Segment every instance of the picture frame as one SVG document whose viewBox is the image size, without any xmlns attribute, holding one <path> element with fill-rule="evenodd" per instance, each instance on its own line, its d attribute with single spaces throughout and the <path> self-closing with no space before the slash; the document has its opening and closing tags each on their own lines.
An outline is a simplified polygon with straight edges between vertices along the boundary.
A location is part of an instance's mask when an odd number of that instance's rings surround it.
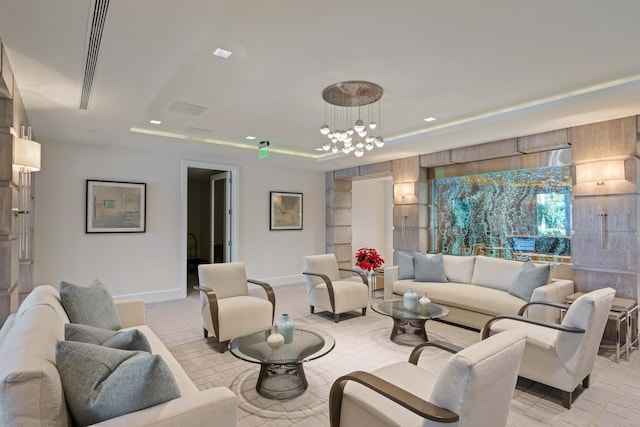
<svg viewBox="0 0 640 427">
<path fill-rule="evenodd" d="M 144 233 L 146 229 L 146 183 L 94 180 L 86 180 L 86 233 Z"/>
<path fill-rule="evenodd" d="M 303 193 L 270 191 L 270 230 L 303 230 Z"/>
</svg>

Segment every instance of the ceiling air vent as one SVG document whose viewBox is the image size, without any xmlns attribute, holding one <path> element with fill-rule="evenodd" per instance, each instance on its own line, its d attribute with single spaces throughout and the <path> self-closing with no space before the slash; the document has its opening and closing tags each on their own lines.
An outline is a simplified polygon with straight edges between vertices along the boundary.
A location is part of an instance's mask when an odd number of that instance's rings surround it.
<svg viewBox="0 0 640 427">
<path fill-rule="evenodd" d="M 92 91 L 93 82 L 95 74 L 102 35 L 103 31 L 109 4 L 109 0 L 93 0 L 92 14 L 90 12 L 88 25 L 84 73 L 83 85 L 80 103 L 80 109 L 87 110 Z"/>
</svg>

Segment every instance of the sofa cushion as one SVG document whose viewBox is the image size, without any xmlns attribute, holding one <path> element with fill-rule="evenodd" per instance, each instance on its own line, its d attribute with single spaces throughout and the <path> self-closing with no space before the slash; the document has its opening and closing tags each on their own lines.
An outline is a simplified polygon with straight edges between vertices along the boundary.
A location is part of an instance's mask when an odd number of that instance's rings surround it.
<svg viewBox="0 0 640 427">
<path fill-rule="evenodd" d="M 443 254 L 436 254 L 430 257 L 418 252 L 417 251 L 414 255 L 415 280 L 419 282 L 446 282 L 447 280 L 444 270 L 443 258 Z"/>
<path fill-rule="evenodd" d="M 56 362 L 71 415 L 79 426 L 83 426 L 92 424 L 149 407 L 180 397 L 180 393 L 170 370 L 160 356 L 138 351 L 128 351 L 103 347 L 86 343 L 61 341 L 56 344 Z"/>
<path fill-rule="evenodd" d="M 530 260 L 521 265 L 520 270 L 510 285 L 509 289 L 509 293 L 522 299 L 527 302 L 529 302 L 533 293 L 536 288 L 547 284 L 550 276 L 550 264 L 536 266 Z"/>
<path fill-rule="evenodd" d="M 523 262 L 488 257 L 484 256 L 476 256 L 474 270 L 471 282 L 472 285 L 483 286 L 501 290 L 508 292 L 511 283 L 518 273 Z"/>
<path fill-rule="evenodd" d="M 2 344 L 9 331 L 10 331 L 14 323 L 15 317 L 15 313 L 8 316 L 0 330 L 0 349 L 2 346 Z"/>
<path fill-rule="evenodd" d="M 106 347 L 124 350 L 135 350 L 151 352 L 150 344 L 144 334 L 137 329 L 133 329 L 121 331 L 114 331 L 106 329 L 98 328 L 86 325 L 69 323 L 65 325 L 65 340 L 94 344 Z"/>
<path fill-rule="evenodd" d="M 466 256 L 444 255 L 444 268 L 446 277 L 449 282 L 463 283 L 467 284 L 471 283 L 475 262 L 475 256 Z"/>
<path fill-rule="evenodd" d="M 117 330 L 121 328 L 121 324 L 115 304 L 112 297 L 104 285 L 99 280 L 95 280 L 87 287 L 79 286 L 62 281 L 60 285 L 60 293 L 61 303 L 68 315 L 70 322 L 83 324 L 106 329 Z"/>
<path fill-rule="evenodd" d="M 414 277 L 414 259 L 413 255 L 403 252 L 398 252 L 398 280 L 413 279 Z"/>
</svg>

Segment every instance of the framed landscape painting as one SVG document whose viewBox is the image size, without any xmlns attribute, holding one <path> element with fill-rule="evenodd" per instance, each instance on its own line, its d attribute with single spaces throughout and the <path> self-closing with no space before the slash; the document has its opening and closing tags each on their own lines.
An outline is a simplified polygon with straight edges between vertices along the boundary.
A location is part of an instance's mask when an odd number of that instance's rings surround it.
<svg viewBox="0 0 640 427">
<path fill-rule="evenodd" d="M 302 230 L 303 224 L 303 193 L 279 192 L 272 191 L 270 194 L 270 230 Z"/>
<path fill-rule="evenodd" d="M 146 183 L 139 183 L 95 180 L 86 180 L 86 233 L 133 233 L 146 232 Z"/>
</svg>

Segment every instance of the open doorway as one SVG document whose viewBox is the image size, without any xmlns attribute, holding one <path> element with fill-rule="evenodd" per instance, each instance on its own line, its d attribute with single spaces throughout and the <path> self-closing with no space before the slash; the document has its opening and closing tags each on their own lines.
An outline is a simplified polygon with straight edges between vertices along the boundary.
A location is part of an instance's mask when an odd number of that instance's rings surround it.
<svg viewBox="0 0 640 427">
<path fill-rule="evenodd" d="M 232 166 L 200 162 L 194 162 L 184 161 L 183 166 L 183 213 L 182 217 L 183 245 L 181 252 L 183 257 L 185 294 L 198 284 L 197 271 L 197 265 L 204 263 L 231 262 L 237 258 L 236 227 L 234 217 L 236 201 L 234 196 L 236 185 L 237 168 Z"/>
</svg>

